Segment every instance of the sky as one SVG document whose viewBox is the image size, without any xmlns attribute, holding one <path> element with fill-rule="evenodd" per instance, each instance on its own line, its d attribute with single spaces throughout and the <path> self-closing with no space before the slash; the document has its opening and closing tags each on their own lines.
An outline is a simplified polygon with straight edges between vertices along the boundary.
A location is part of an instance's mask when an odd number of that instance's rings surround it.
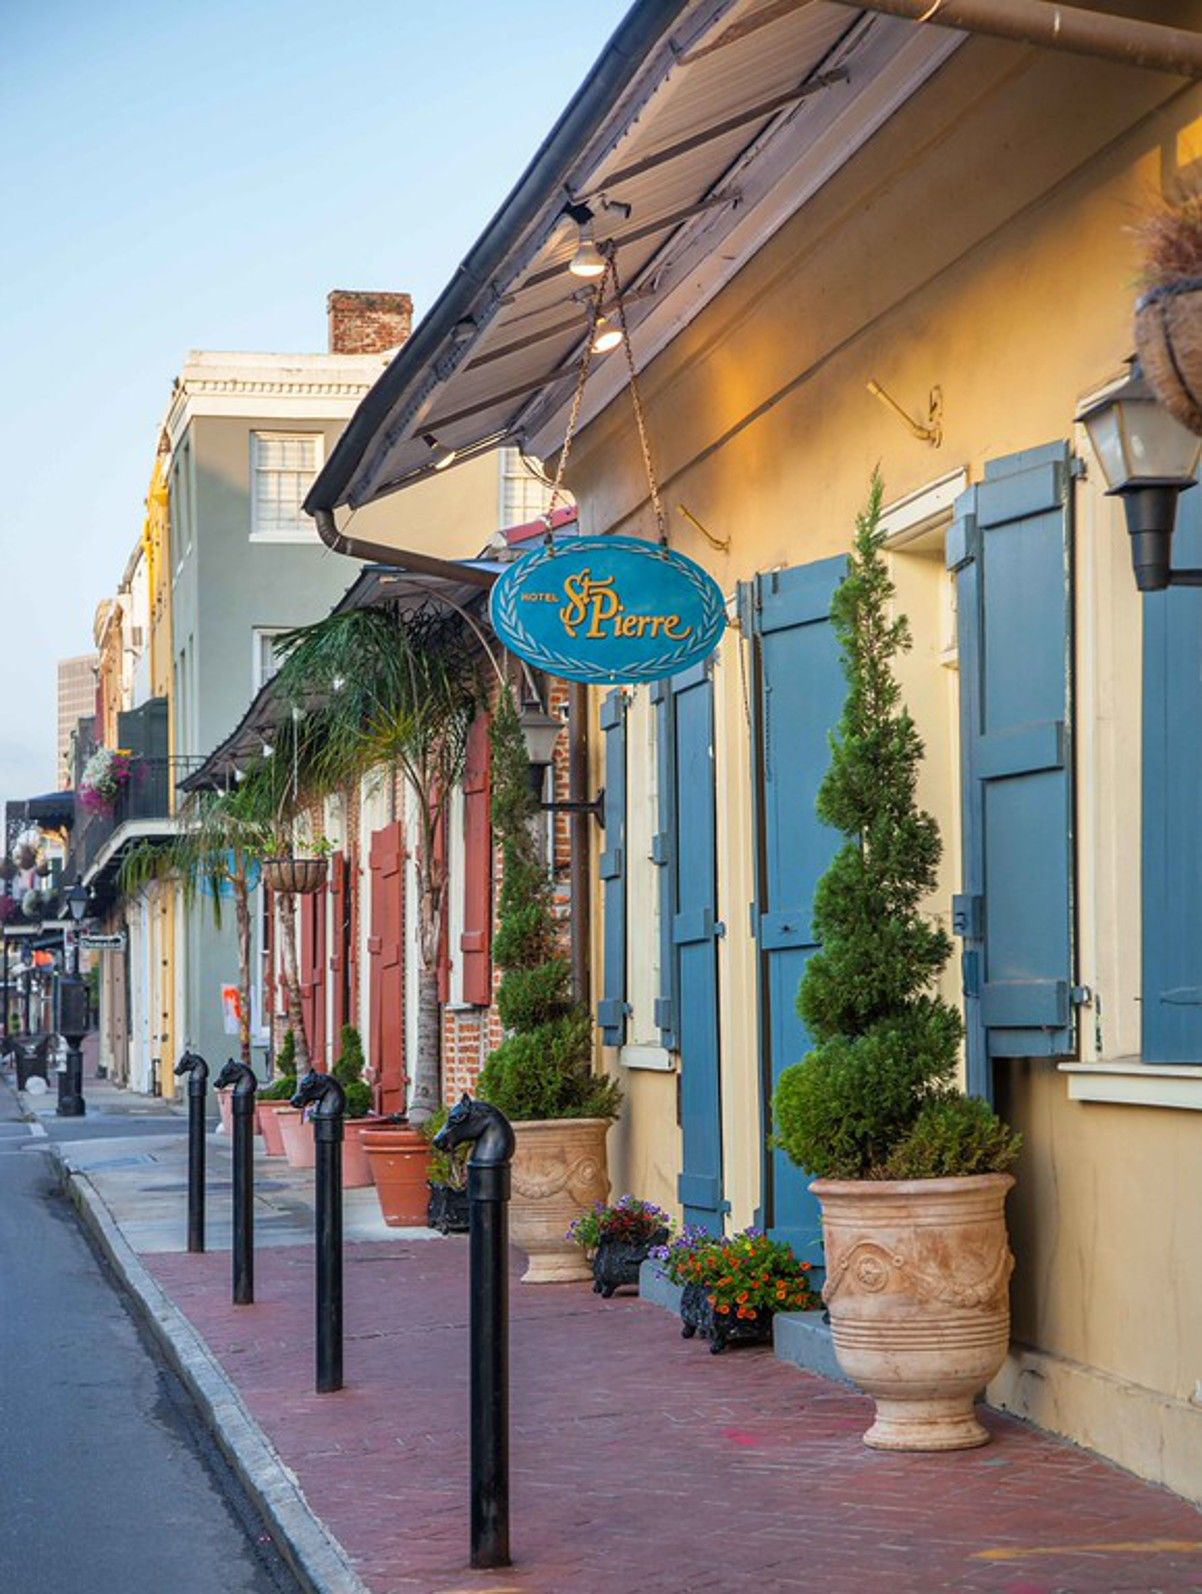
<svg viewBox="0 0 1202 1594">
<path fill-rule="evenodd" d="M 326 347 L 325 295 L 332 288 L 408 290 L 421 318 L 517 178 L 623 15 L 628 0 L 564 6 L 563 0 L 206 0 L 203 5 L 135 0 L 0 0 L 0 588 L 4 593 L 4 683 L 0 693 L 0 800 L 24 797 L 55 787 L 56 660 L 91 651 L 95 605 L 114 590 L 141 531 L 145 496 L 172 381 L 189 349 L 319 351 Z"/>
</svg>

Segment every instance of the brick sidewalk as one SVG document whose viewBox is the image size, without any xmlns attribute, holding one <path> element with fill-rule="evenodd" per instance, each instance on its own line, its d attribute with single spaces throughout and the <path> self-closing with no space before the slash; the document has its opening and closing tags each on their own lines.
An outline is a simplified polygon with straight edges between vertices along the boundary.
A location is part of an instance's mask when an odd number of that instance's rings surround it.
<svg viewBox="0 0 1202 1594">
<path fill-rule="evenodd" d="M 513 1573 L 467 1572 L 467 1356 L 466 1241 L 350 1245 L 346 1262 L 346 1391 L 330 1397 L 312 1395 L 312 1254 L 308 1246 L 265 1250 L 256 1258 L 259 1305 L 230 1307 L 228 1255 L 160 1254 L 143 1260 L 208 1341 L 321 1517 L 346 1547 L 372 1591 L 531 1590 L 605 1594 L 732 1589 L 895 1594 L 1101 1594 L 1202 1591 L 1202 1515 L 1175 1497 L 1005 1417 L 986 1417 L 995 1442 L 982 1450 L 943 1457 L 888 1456 L 861 1446 L 869 1403 L 842 1388 L 777 1362 L 769 1350 L 733 1350 L 716 1359 L 698 1341 L 684 1342 L 666 1312 L 628 1297 L 604 1303 L 580 1285 L 512 1288 Z"/>
</svg>

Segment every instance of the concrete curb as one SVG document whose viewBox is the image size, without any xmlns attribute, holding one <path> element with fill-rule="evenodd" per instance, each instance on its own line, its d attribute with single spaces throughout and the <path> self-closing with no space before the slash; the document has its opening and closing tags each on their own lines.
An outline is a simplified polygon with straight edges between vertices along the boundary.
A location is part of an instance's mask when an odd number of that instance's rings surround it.
<svg viewBox="0 0 1202 1594">
<path fill-rule="evenodd" d="M 243 1403 L 235 1387 L 196 1330 L 150 1275 L 121 1233 L 86 1173 L 72 1169 L 57 1147 L 51 1147 L 64 1189 L 126 1289 L 169 1364 L 191 1393 L 218 1446 L 269 1525 L 280 1549 L 306 1594 L 370 1594 L 345 1551 L 308 1504 L 294 1473 L 288 1468 Z"/>
</svg>

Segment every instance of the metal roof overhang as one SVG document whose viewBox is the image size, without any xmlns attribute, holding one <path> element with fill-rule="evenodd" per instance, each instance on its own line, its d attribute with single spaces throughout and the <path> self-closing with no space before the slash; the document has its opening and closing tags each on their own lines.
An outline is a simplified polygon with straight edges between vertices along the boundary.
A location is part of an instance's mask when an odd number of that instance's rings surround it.
<svg viewBox="0 0 1202 1594">
<path fill-rule="evenodd" d="M 363 401 L 309 494 L 308 512 L 360 507 L 431 473 L 429 435 L 466 456 L 507 440 L 542 458 L 559 447 L 583 345 L 588 287 L 568 271 L 578 232 L 565 207 L 586 204 L 595 214 L 598 239 L 616 244 L 635 356 L 644 366 L 703 308 L 782 224 L 822 186 L 963 41 L 964 35 L 858 10 L 832 0 L 638 0 L 514 190 L 415 333 Z M 627 383 L 621 353 L 595 361 L 582 402 L 581 425 L 597 415 Z"/>
<path fill-rule="evenodd" d="M 488 588 L 505 566 L 492 560 L 438 561 L 422 559 L 423 571 L 409 571 L 394 565 L 366 565 L 331 612 L 336 613 L 392 603 L 403 613 L 415 613 L 434 607 L 468 616 L 476 625 Z M 238 768 L 262 754 L 265 742 L 268 746 L 284 712 L 273 680 L 266 681 L 233 731 L 178 788 L 185 793 L 226 789 Z M 408 557 L 398 550 L 398 562 Z M 441 565 L 441 574 L 434 571 L 435 563 Z"/>
</svg>

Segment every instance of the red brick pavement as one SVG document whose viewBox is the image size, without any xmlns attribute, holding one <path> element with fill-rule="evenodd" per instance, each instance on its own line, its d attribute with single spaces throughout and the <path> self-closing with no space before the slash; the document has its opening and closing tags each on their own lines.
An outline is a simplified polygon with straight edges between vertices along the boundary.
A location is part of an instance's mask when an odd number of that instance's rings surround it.
<svg viewBox="0 0 1202 1594">
<path fill-rule="evenodd" d="M 512 1289 L 512 1435 L 514 1571 L 500 1575 L 467 1572 L 467 1315 L 464 1240 L 348 1246 L 346 1389 L 333 1397 L 312 1394 L 312 1256 L 307 1248 L 264 1249 L 256 1260 L 258 1305 L 234 1309 L 228 1299 L 227 1255 L 146 1257 L 147 1265 L 206 1338 L 307 1494 L 375 1591 L 570 1591 L 574 1594 L 806 1589 L 813 1594 L 936 1594 L 1103 1594 L 1202 1591 L 1202 1516 L 1185 1502 L 1015 1421 L 989 1413 L 992 1445 L 950 1457 L 889 1456 L 862 1447 L 869 1403 L 841 1387 L 781 1364 L 766 1350 L 741 1349 L 713 1358 L 698 1341 L 682 1342 L 670 1316 L 630 1297 L 603 1302 L 582 1285 Z"/>
</svg>

